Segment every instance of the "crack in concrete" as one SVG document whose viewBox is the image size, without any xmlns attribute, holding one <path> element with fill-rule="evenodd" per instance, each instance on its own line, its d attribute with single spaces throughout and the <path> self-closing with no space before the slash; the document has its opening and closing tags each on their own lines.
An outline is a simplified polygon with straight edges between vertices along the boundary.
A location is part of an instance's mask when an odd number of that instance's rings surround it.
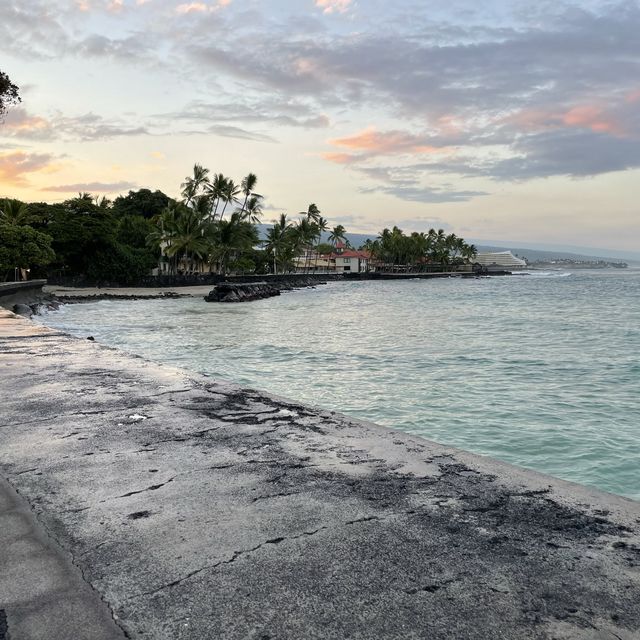
<svg viewBox="0 0 640 640">
<path fill-rule="evenodd" d="M 234 551 L 231 558 L 214 563 L 200 568 L 190 572 L 184 576 L 150 591 L 140 593 L 130 597 L 125 601 L 131 601 L 142 597 L 155 595 L 160 592 L 175 587 L 201 573 L 205 571 L 212 570 L 223 565 L 228 565 L 233 563 L 239 558 L 243 556 L 254 552 L 268 545 L 277 545 L 283 542 L 288 541 L 295 540 L 306 537 L 310 537 L 329 527 L 323 526 L 315 530 L 303 532 L 295 536 L 283 537 L 278 537 L 267 540 L 249 549 Z"/>
<path fill-rule="evenodd" d="M 159 484 L 152 485 L 143 489 L 133 491 L 108 499 L 119 499 L 124 498 L 143 493 L 149 491 L 155 491 L 165 486 L 173 481 L 177 476 L 176 475 L 164 482 Z M 107 500 L 103 500 L 99 502 L 104 502 Z"/>
</svg>

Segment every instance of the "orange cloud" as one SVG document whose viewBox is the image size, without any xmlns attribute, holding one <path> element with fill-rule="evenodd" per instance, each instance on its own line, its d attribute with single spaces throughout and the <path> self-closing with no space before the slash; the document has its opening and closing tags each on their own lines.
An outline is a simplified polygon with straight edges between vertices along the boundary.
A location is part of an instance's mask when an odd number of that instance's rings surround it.
<svg viewBox="0 0 640 640">
<path fill-rule="evenodd" d="M 442 151 L 444 148 L 434 146 L 426 143 L 424 137 L 401 131 L 395 131 L 381 132 L 371 127 L 352 136 L 330 140 L 329 143 L 335 146 L 348 149 L 352 151 L 362 152 L 366 155 L 388 155 L 406 153 L 434 153 Z"/>
<path fill-rule="evenodd" d="M 616 135 L 622 135 L 623 133 L 621 128 L 611 117 L 607 117 L 603 109 L 596 106 L 582 106 L 580 107 L 575 107 L 566 112 L 562 117 L 562 121 L 565 125 L 574 127 L 587 128 L 595 132 L 599 132 L 610 133 Z"/>
<path fill-rule="evenodd" d="M 53 157 L 49 154 L 30 153 L 20 150 L 2 153 L 0 153 L 0 185 L 24 186 L 28 184 L 27 175 L 39 172 L 50 172 L 56 169 L 55 165 L 52 163 Z"/>
<path fill-rule="evenodd" d="M 315 0 L 316 6 L 322 9 L 324 14 L 339 13 L 345 13 L 348 9 L 351 4 L 351 0 Z"/>
<path fill-rule="evenodd" d="M 321 153 L 321 157 L 333 163 L 346 165 L 357 161 L 358 156 L 346 153 L 325 152 L 327 153 Z"/>
<path fill-rule="evenodd" d="M 563 127 L 572 127 L 586 129 L 596 132 L 620 136 L 625 136 L 624 127 L 617 121 L 614 116 L 602 107 L 595 105 L 580 105 L 565 111 L 555 111 L 540 109 L 523 110 L 509 117 L 507 121 L 512 123 L 525 130 L 536 130 L 555 129 Z"/>
<path fill-rule="evenodd" d="M 220 9 L 230 5 L 232 0 L 218 0 L 215 4 L 211 5 L 204 2 L 199 1 L 181 4 L 176 7 L 176 12 L 180 14 L 201 13 L 218 11 Z"/>
<path fill-rule="evenodd" d="M 47 120 L 39 116 L 29 115 L 27 111 L 23 108 L 15 108 L 9 112 L 4 123 L 3 129 L 10 135 L 26 135 L 45 132 L 51 129 L 51 123 Z"/>
</svg>

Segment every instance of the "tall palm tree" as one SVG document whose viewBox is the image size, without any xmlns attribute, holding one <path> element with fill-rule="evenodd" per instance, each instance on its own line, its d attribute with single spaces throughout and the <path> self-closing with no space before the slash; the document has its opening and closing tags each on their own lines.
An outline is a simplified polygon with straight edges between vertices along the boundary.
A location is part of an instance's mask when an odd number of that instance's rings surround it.
<svg viewBox="0 0 640 640">
<path fill-rule="evenodd" d="M 272 255 L 273 259 L 273 273 L 278 274 L 278 261 L 284 266 L 286 256 L 291 253 L 292 240 L 291 235 L 292 224 L 288 223 L 286 214 L 281 214 L 279 221 L 274 221 L 274 225 L 267 232 L 266 251 Z"/>
<path fill-rule="evenodd" d="M 211 219 L 215 220 L 219 203 L 223 200 L 224 194 L 226 190 L 228 179 L 221 173 L 216 173 L 213 178 L 206 187 L 207 193 L 211 199 L 212 209 L 213 214 Z"/>
<path fill-rule="evenodd" d="M 262 209 L 262 196 L 255 194 L 250 196 L 248 200 L 244 202 L 243 208 L 238 210 L 243 220 L 248 222 L 257 224 L 260 223 L 260 218 L 263 212 Z"/>
<path fill-rule="evenodd" d="M 224 214 L 227 206 L 230 204 L 238 201 L 238 197 L 241 192 L 241 188 L 231 179 L 227 179 L 221 194 L 221 198 L 224 203 L 222 211 L 220 215 L 220 221 L 224 216 Z"/>
<path fill-rule="evenodd" d="M 242 179 L 241 184 L 241 190 L 245 197 L 244 202 L 242 207 L 242 211 L 246 210 L 248 199 L 253 193 L 257 184 L 257 177 L 254 173 L 250 173 Z"/>
<path fill-rule="evenodd" d="M 33 221 L 28 205 L 25 203 L 15 199 L 5 198 L 0 203 L 0 222 L 18 226 L 24 226 Z"/>
<path fill-rule="evenodd" d="M 346 230 L 344 226 L 339 224 L 332 228 L 328 238 L 329 242 L 336 248 L 338 242 L 344 242 L 346 238 L 345 236 Z"/>
<path fill-rule="evenodd" d="M 208 183 L 208 176 L 210 170 L 197 163 L 193 167 L 193 176 L 187 176 L 181 186 L 182 190 L 181 194 L 187 204 L 191 204 L 194 199 L 198 194 L 200 190 L 204 188 Z"/>
<path fill-rule="evenodd" d="M 220 219 L 211 229 L 210 240 L 210 246 L 213 250 L 212 257 L 218 261 L 220 266 L 220 274 L 225 275 L 227 271 L 229 258 L 234 255 L 252 248 L 258 241 L 258 236 L 256 228 L 251 224 L 243 220 L 241 213 L 236 211 L 232 213 L 228 220 L 224 220 Z"/>
</svg>

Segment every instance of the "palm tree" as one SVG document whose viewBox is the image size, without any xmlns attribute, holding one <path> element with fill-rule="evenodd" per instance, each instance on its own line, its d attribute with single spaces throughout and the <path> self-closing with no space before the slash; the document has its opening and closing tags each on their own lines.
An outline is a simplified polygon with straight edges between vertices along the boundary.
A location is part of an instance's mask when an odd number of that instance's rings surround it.
<svg viewBox="0 0 640 640">
<path fill-rule="evenodd" d="M 209 169 L 205 168 L 201 165 L 196 163 L 193 168 L 193 176 L 187 176 L 181 186 L 182 188 L 182 196 L 187 204 L 191 204 L 194 199 L 198 194 L 199 191 L 207 185 L 209 181 L 208 179 Z"/>
<path fill-rule="evenodd" d="M 240 194 L 241 190 L 240 186 L 236 185 L 232 179 L 226 179 L 224 187 L 221 194 L 221 198 L 225 203 L 222 211 L 220 217 L 220 221 L 223 218 L 227 205 L 234 202 L 238 202 L 238 195 Z"/>
<path fill-rule="evenodd" d="M 334 227 L 331 231 L 328 238 L 329 242 L 336 248 L 338 242 L 343 241 L 344 243 L 345 239 L 346 230 L 343 225 L 339 224 Z"/>
<path fill-rule="evenodd" d="M 290 223 L 288 223 L 286 214 L 281 214 L 279 221 L 274 221 L 274 225 L 267 232 L 267 239 L 265 247 L 268 253 L 272 254 L 273 260 L 273 273 L 278 274 L 278 261 L 284 264 L 286 255 L 292 252 L 290 250 L 292 244 L 291 231 L 292 228 Z"/>
<path fill-rule="evenodd" d="M 256 224 L 260 223 L 260 217 L 263 213 L 261 204 L 262 196 L 254 194 L 247 200 L 243 206 L 243 208 L 238 210 L 243 220 Z"/>
<path fill-rule="evenodd" d="M 246 177 L 242 179 L 241 184 L 241 190 L 245 197 L 244 202 L 242 207 L 242 211 L 246 210 L 248 199 L 252 194 L 254 190 L 258 180 L 256 175 L 250 172 Z"/>
<path fill-rule="evenodd" d="M 19 226 L 24 226 L 33 221 L 29 208 L 27 204 L 16 199 L 5 198 L 0 203 L 0 222 L 7 224 Z"/>
<path fill-rule="evenodd" d="M 243 219 L 241 213 L 236 211 L 232 213 L 228 220 L 224 220 L 220 219 L 216 224 L 212 226 L 209 240 L 212 251 L 212 258 L 217 260 L 220 266 L 220 274 L 225 275 L 227 271 L 229 257 L 240 252 L 250 250 L 258 241 L 258 236 L 256 228 L 251 224 Z"/>
<path fill-rule="evenodd" d="M 212 181 L 209 182 L 206 188 L 207 189 L 207 193 L 211 199 L 213 215 L 211 219 L 215 220 L 217 213 L 218 204 L 223 198 L 227 185 L 228 179 L 221 173 L 216 173 Z"/>
</svg>

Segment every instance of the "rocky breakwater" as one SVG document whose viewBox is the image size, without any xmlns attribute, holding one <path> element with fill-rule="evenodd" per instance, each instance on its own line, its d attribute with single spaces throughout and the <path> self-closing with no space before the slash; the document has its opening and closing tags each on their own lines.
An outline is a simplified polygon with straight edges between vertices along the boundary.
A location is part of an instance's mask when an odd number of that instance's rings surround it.
<svg viewBox="0 0 640 640">
<path fill-rule="evenodd" d="M 244 283 L 226 282 L 216 285 L 204 299 L 208 302 L 242 302 L 256 300 L 280 295 L 281 291 L 289 291 L 295 289 L 309 287 L 314 287 L 319 284 L 326 284 L 311 278 L 283 278 L 281 279 L 273 279 L 268 282 L 264 281 Z"/>
<path fill-rule="evenodd" d="M 264 282 L 258 282 L 254 283 L 223 283 L 216 285 L 204 299 L 208 302 L 240 302 L 256 300 L 280 295 L 280 289 Z"/>
</svg>

